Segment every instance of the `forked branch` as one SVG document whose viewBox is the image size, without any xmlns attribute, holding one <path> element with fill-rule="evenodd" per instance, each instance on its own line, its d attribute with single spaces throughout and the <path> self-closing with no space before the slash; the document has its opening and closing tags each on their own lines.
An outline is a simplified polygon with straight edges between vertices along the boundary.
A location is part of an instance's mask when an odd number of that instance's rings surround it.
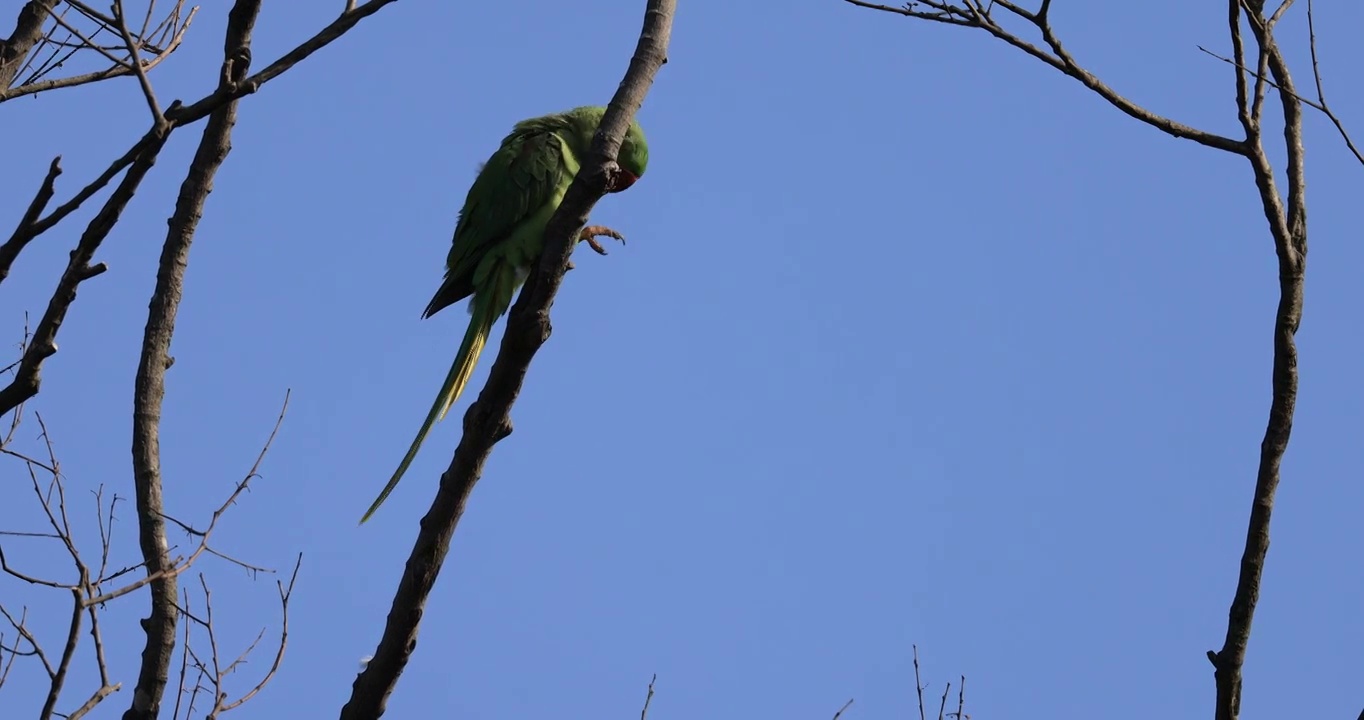
<svg viewBox="0 0 1364 720">
<path fill-rule="evenodd" d="M 1330 119 L 1358 161 L 1364 158 L 1326 101 L 1316 52 L 1314 10 L 1308 1 L 1308 26 L 1317 101 L 1306 100 L 1297 90 L 1274 30 L 1295 2 L 1284 0 L 1267 16 L 1262 3 L 1251 0 L 1228 0 L 1228 26 L 1232 55 L 1223 59 L 1234 66 L 1235 110 L 1245 137 L 1234 139 L 1192 128 L 1133 104 L 1078 64 L 1062 45 L 1049 22 L 1050 0 L 1042 0 L 1037 11 L 1029 11 L 1008 0 L 962 0 L 961 5 L 935 0 L 920 0 L 901 8 L 854 0 L 843 0 L 849 4 L 927 21 L 981 30 L 1034 57 L 1077 80 L 1124 113 L 1166 133 L 1243 157 L 1248 160 L 1279 264 L 1279 300 L 1274 319 L 1271 406 L 1263 439 L 1237 584 L 1229 612 L 1227 630 L 1222 650 L 1207 653 L 1215 668 L 1216 688 L 1215 715 L 1220 720 L 1239 718 L 1244 660 L 1269 544 L 1270 522 L 1282 461 L 1289 442 L 1298 387 L 1296 332 L 1301 321 L 1307 245 L 1307 221 L 1302 106 L 1312 106 Z M 1283 118 L 1283 150 L 1287 160 L 1285 189 L 1280 189 L 1263 139 L 1262 112 L 1269 89 L 1274 90 Z M 1042 42 L 1029 42 L 997 22 L 995 15 L 1031 26 Z M 1243 33 L 1249 28 L 1250 44 Z"/>
<path fill-rule="evenodd" d="M 147 88 L 146 75 L 179 48 L 199 8 L 184 9 L 184 0 L 175 0 L 154 25 L 158 1 L 149 0 L 143 22 L 136 28 L 123 20 L 122 1 L 115 4 L 113 15 L 102 14 L 79 0 L 29 0 L 21 10 L 15 33 L 8 41 L 0 41 L 0 102 L 45 91 L 74 87 L 132 74 Z M 101 69 L 64 76 L 50 77 L 56 70 L 80 65 L 80 59 L 86 56 L 97 57 L 105 66 Z M 106 44 L 100 41 L 101 36 L 117 37 L 117 42 Z"/>
</svg>

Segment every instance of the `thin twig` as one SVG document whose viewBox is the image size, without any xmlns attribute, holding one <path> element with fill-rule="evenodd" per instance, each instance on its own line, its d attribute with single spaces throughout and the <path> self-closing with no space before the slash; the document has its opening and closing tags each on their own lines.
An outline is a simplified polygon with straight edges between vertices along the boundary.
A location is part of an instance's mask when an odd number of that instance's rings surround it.
<svg viewBox="0 0 1364 720">
<path fill-rule="evenodd" d="M 37 82 L 36 77 L 18 86 L 6 89 L 0 89 L 0 102 L 32 94 L 83 85 L 132 74 L 133 68 L 127 63 L 109 66 L 107 69 L 71 76 Z M 149 72 L 179 48 L 199 8 L 196 6 L 190 10 L 182 23 L 167 28 L 167 32 L 174 30 L 169 43 L 156 49 L 155 57 L 142 63 L 143 72 Z"/>
<path fill-rule="evenodd" d="M 281 666 L 287 646 L 288 634 L 289 603 L 301 565 L 302 553 L 297 556 L 295 567 L 287 584 L 277 581 L 281 605 L 281 628 L 279 642 L 276 654 L 270 667 L 264 676 L 253 688 L 236 700 L 222 705 L 219 712 L 226 712 L 236 708 L 248 701 L 262 690 L 274 677 Z"/>
<path fill-rule="evenodd" d="M 28 629 L 26 624 L 27 608 L 22 611 L 20 619 L 16 620 L 3 605 L 0 605 L 0 612 L 23 640 L 27 642 L 31 649 L 31 654 L 37 657 L 44 668 L 50 680 L 56 677 L 56 669 L 50 664 L 44 651 L 38 641 Z M 12 653 L 18 654 L 16 650 L 11 650 Z"/>
<path fill-rule="evenodd" d="M 1309 45 L 1313 75 L 1317 96 L 1317 103 L 1306 103 L 1319 110 L 1331 121 L 1346 144 L 1349 150 L 1360 163 L 1364 165 L 1364 156 L 1355 144 L 1341 121 L 1329 107 L 1325 98 L 1322 79 L 1318 61 L 1313 6 L 1312 0 L 1307 0 L 1307 20 L 1309 32 Z"/>
<path fill-rule="evenodd" d="M 158 582 L 165 578 L 175 577 L 189 570 L 201 555 L 208 551 L 208 543 L 220 519 L 236 501 L 238 497 L 248 489 L 251 480 L 259 476 L 259 468 L 274 440 L 286 414 L 289 400 L 290 392 L 286 391 L 284 403 L 273 429 L 251 469 L 243 480 L 235 484 L 233 491 L 221 505 L 212 513 L 210 521 L 206 529 L 199 533 L 200 541 L 188 557 L 169 558 L 165 569 L 150 573 L 145 577 L 119 589 L 107 592 L 86 602 L 92 604 L 105 603 L 134 591 L 148 584 Z"/>
<path fill-rule="evenodd" d="M 919 663 L 917 655 L 917 645 L 912 645 L 913 657 L 913 664 L 917 697 L 917 702 L 920 716 L 920 720 L 926 720 L 926 709 L 923 694 L 924 687 L 921 681 Z"/>
<path fill-rule="evenodd" d="M 106 698 L 121 689 L 122 683 L 110 684 L 103 685 L 94 692 L 89 699 L 77 709 L 67 716 L 67 720 L 78 720 L 94 710 L 96 706 Z"/>
<path fill-rule="evenodd" d="M 919 0 L 921 4 L 937 9 L 938 13 L 926 13 L 905 8 L 875 4 L 858 0 L 842 0 L 851 5 L 935 22 L 979 29 L 1049 65 L 1084 85 L 1123 113 L 1172 136 L 1190 140 L 1206 146 L 1238 154 L 1245 154 L 1240 141 L 1190 126 L 1153 112 L 1135 103 L 1119 93 L 1077 62 L 1056 38 L 1046 16 L 1029 12 L 1010 2 L 997 2 L 996 4 L 1037 27 L 1051 48 L 1049 52 L 1004 29 L 983 14 L 946 3 Z"/>
<path fill-rule="evenodd" d="M 76 247 L 29 345 L 13 380 L 0 391 L 0 413 L 7 412 L 38 393 L 41 382 L 41 367 L 44 360 L 57 352 L 56 336 L 75 297 L 78 284 L 102 273 L 106 269 L 103 263 L 90 265 L 95 252 L 120 218 L 123 210 L 152 166 L 168 135 L 152 132 L 138 144 L 138 150 L 122 180 L 87 226 Z"/>
<path fill-rule="evenodd" d="M 103 46 L 95 42 L 69 23 L 59 14 L 52 14 L 52 18 L 56 23 L 81 40 L 83 46 L 97 51 L 116 66 L 131 70 L 129 62 L 122 58 L 117 57 Z"/>
<path fill-rule="evenodd" d="M 132 33 L 128 27 L 123 6 L 123 0 L 114 0 L 113 7 L 116 27 L 124 42 L 129 55 L 129 63 L 138 80 L 152 116 L 154 127 L 161 127 L 167 122 L 161 110 L 154 91 L 142 62 L 139 49 L 139 41 L 134 40 Z"/>
<path fill-rule="evenodd" d="M 398 0 L 369 0 L 342 15 L 313 36 L 282 56 L 259 72 L 246 78 L 229 89 L 221 89 L 195 102 L 176 109 L 167 109 L 166 114 L 168 119 L 177 124 L 188 124 L 204 117 L 223 104 L 256 92 L 266 83 L 282 74 L 307 57 L 339 38 L 364 19 Z"/>
<path fill-rule="evenodd" d="M 71 618 L 69 623 L 67 639 L 55 673 L 51 677 L 48 693 L 43 707 L 39 716 L 39 720 L 50 720 L 55 712 L 55 707 L 62 691 L 69 667 L 79 643 L 80 630 L 84 611 L 82 594 L 80 588 L 72 588 L 73 600 Z"/>
<path fill-rule="evenodd" d="M 1314 80 L 1316 81 L 1318 100 L 1313 100 L 1295 92 L 1291 93 L 1297 101 L 1322 113 L 1334 126 L 1350 152 L 1360 163 L 1364 165 L 1364 155 L 1356 145 L 1343 123 L 1325 102 L 1315 55 L 1315 40 L 1314 31 L 1308 31 L 1313 33 L 1309 43 L 1313 57 Z M 1265 85 L 1281 93 L 1289 92 L 1262 73 L 1238 65 L 1233 59 L 1218 54 L 1198 44 L 1197 48 L 1204 53 L 1220 61 L 1242 69 L 1247 75 L 1258 80 L 1263 80 Z M 1311 3 L 1308 2 L 1309 16 L 1311 12 Z"/>
<path fill-rule="evenodd" d="M 647 715 L 651 700 L 654 694 L 654 685 L 658 675 L 654 673 L 648 685 L 646 697 L 641 713 L 641 720 L 647 720 Z"/>
<path fill-rule="evenodd" d="M 1216 669 L 1216 720 L 1235 720 L 1239 717 L 1244 663 L 1269 545 L 1269 530 L 1282 460 L 1289 443 L 1298 387 L 1298 353 L 1295 336 L 1302 318 L 1307 242 L 1306 188 L 1301 107 L 1307 105 L 1326 113 L 1328 108 L 1320 92 L 1317 103 L 1306 102 L 1297 91 L 1286 60 L 1273 31 L 1294 2 L 1284 0 L 1269 18 L 1263 17 L 1263 3 L 1246 0 L 1228 0 L 1228 29 L 1234 54 L 1229 61 L 1235 68 L 1237 117 L 1246 136 L 1237 141 L 1189 129 L 1130 103 L 1076 64 L 1057 39 L 1046 17 L 1047 2 L 1035 15 L 1004 0 L 995 3 L 1038 28 L 1050 53 L 1013 35 L 976 11 L 957 9 L 975 26 L 1078 80 L 1125 113 L 1167 133 L 1190 138 L 1205 145 L 1247 158 L 1278 259 L 1279 296 L 1274 322 L 1270 412 L 1263 437 L 1238 577 L 1222 649 L 1207 654 Z M 1264 144 L 1261 113 L 1268 87 L 1275 87 L 1284 127 L 1285 189 L 1282 193 Z M 941 16 L 847 0 L 851 4 L 939 22 L 950 22 Z M 1246 73 L 1247 54 L 1242 33 L 1243 19 L 1256 42 L 1256 72 Z M 1332 112 L 1333 122 L 1358 160 L 1364 161 Z M 1309 5 L 1309 41 L 1315 34 Z M 1314 81 L 1321 77 L 1313 52 Z M 1254 89 L 1247 87 L 1246 74 L 1254 75 Z M 923 1 L 928 7 L 939 8 L 945 3 Z"/>
<path fill-rule="evenodd" d="M 19 222 L 20 229 L 34 226 L 55 193 L 55 182 L 63 171 L 60 165 L 61 156 L 56 156 L 51 162 L 47 173 L 33 199 Z M 18 255 L 35 235 L 17 231 L 0 248 L 0 284 L 7 278 Z"/>
</svg>

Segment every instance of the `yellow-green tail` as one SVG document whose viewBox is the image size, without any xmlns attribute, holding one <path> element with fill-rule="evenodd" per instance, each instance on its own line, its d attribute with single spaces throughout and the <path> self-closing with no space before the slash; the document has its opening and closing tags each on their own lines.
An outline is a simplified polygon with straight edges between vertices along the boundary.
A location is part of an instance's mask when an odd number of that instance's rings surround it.
<svg viewBox="0 0 1364 720">
<path fill-rule="evenodd" d="M 483 350 L 493 322 L 501 314 L 494 311 L 493 303 L 480 302 L 481 298 L 474 298 L 474 312 L 460 347 L 438 395 L 408 451 L 386 486 L 360 520 L 361 525 L 368 520 L 396 486 L 416 455 L 427 435 L 436 422 L 443 420 L 445 415 L 462 393 Z"/>
</svg>

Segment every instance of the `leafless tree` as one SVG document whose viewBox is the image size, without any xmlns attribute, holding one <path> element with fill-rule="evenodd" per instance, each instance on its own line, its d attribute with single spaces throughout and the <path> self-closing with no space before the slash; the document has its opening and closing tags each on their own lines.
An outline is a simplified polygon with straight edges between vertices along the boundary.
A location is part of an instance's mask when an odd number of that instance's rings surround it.
<svg viewBox="0 0 1364 720">
<path fill-rule="evenodd" d="M 224 502 L 197 524 L 168 515 L 163 499 L 160 434 L 166 371 L 192 243 L 217 171 L 229 156 L 238 103 L 396 0 L 344 0 L 335 19 L 257 72 L 253 72 L 252 35 L 263 0 L 235 0 L 228 9 L 224 51 L 210 91 L 195 100 L 166 102 L 156 91 L 155 70 L 185 42 L 195 42 L 192 22 L 201 9 L 177 0 L 146 0 L 135 9 L 131 0 L 114 0 L 106 13 L 78 0 L 30 0 L 22 4 L 11 36 L 0 41 L 0 102 L 132 75 L 149 114 L 147 130 L 100 173 L 73 193 L 59 193 L 60 158 L 53 158 L 12 234 L 0 247 L 0 284 L 8 277 L 25 248 L 90 203 L 100 203 L 77 240 L 41 316 L 23 331 L 23 340 L 0 388 L 0 414 L 10 421 L 0 444 L 0 459 L 26 474 L 31 489 L 33 527 L 0 528 L 0 580 L 70 598 L 69 622 L 59 630 L 35 626 L 26 607 L 0 606 L 0 692 L 20 691 L 6 680 L 17 663 L 31 663 L 46 676 L 40 718 L 82 717 L 129 684 L 124 720 L 154 719 L 171 707 L 172 718 L 218 717 L 252 699 L 276 674 L 287 648 L 289 605 L 302 558 L 276 582 L 281 614 L 271 662 L 255 678 L 239 679 L 244 661 L 266 637 L 266 630 L 240 647 L 217 631 L 212 589 L 201 572 L 194 582 L 180 583 L 197 564 L 210 558 L 257 574 L 274 572 L 234 556 L 213 542 L 218 525 L 254 480 L 288 408 L 288 395 L 260 454 L 241 480 L 224 489 Z M 102 486 L 93 488 L 93 509 L 67 500 L 80 480 L 64 474 L 53 434 L 31 405 L 44 387 L 43 363 L 57 352 L 57 337 L 82 285 L 108 271 L 97 253 L 175 130 L 202 122 L 202 133 L 169 217 L 133 383 L 132 486 L 128 496 Z M 614 181 L 620 142 L 666 56 L 675 0 L 649 0 L 637 51 L 595 138 L 591 154 L 547 230 L 546 251 L 510 313 L 506 335 L 486 387 L 465 416 L 465 433 L 419 533 L 373 661 L 358 676 L 343 718 L 379 718 L 415 645 L 420 616 L 468 496 L 493 445 L 511 432 L 509 415 L 532 357 L 550 335 L 549 309 L 565 272 L 572 247 L 592 208 Z M 140 667 L 126 676 L 107 662 L 101 622 L 107 605 L 141 597 L 149 603 Z M 117 521 L 129 510 L 134 518 L 140 559 L 118 568 Z M 91 647 L 93 689 L 73 688 L 71 669 L 85 637 Z M 34 569 L 28 561 L 42 542 L 61 549 L 67 570 Z M 79 530 L 83 516 L 94 530 Z"/>
<path fill-rule="evenodd" d="M 1278 258 L 1279 300 L 1274 320 L 1271 406 L 1261 448 L 1244 548 L 1222 648 L 1206 654 L 1214 667 L 1216 720 L 1234 720 L 1241 714 L 1242 674 L 1269 544 L 1269 529 L 1282 460 L 1289 443 L 1298 386 L 1298 357 L 1295 335 L 1301 321 L 1308 244 L 1303 121 L 1304 107 L 1323 113 L 1333 124 L 1350 152 L 1363 164 L 1364 158 L 1327 101 L 1318 64 L 1312 1 L 1305 2 L 1311 58 L 1312 91 L 1300 91 L 1275 34 L 1278 23 L 1295 6 L 1295 0 L 1284 0 L 1270 9 L 1260 0 L 1227 0 L 1227 19 L 1230 53 L 1207 53 L 1231 66 L 1235 85 L 1235 111 L 1242 133 L 1234 137 L 1202 130 L 1155 113 L 1133 102 L 1084 67 L 1064 46 L 1051 24 L 1052 0 L 1041 0 L 1034 11 L 1009 0 L 917 0 L 897 7 L 858 0 L 842 0 L 848 4 L 921 21 L 982 32 L 1071 77 L 1123 113 L 1159 131 L 1246 159 Z M 1264 110 L 1268 96 L 1283 115 L 1282 147 L 1288 159 L 1284 186 L 1276 179 L 1266 146 L 1279 141 L 1264 132 Z"/>
<path fill-rule="evenodd" d="M 180 651 L 179 682 L 172 717 L 216 717 L 250 699 L 275 675 L 287 643 L 288 604 L 299 567 L 277 584 L 282 614 L 274 657 L 265 673 L 239 688 L 228 680 L 264 636 L 264 632 L 240 654 L 219 654 L 229 643 L 215 629 L 211 590 L 202 573 L 193 587 L 181 587 L 179 579 L 206 557 L 257 572 L 272 572 L 236 558 L 212 543 L 218 524 L 256 476 L 266 450 L 241 480 L 225 490 L 224 503 L 199 525 L 169 516 L 163 504 L 160 438 L 164 377 L 191 244 L 217 171 L 227 157 L 239 102 L 395 0 L 344 3 L 335 19 L 263 69 L 252 73 L 251 39 L 262 0 L 236 0 L 229 9 L 221 66 L 205 78 L 211 91 L 191 102 L 164 102 L 155 90 L 155 69 L 192 35 L 191 24 L 199 10 L 179 0 L 145 0 L 134 12 L 131 1 L 114 0 L 106 13 L 78 0 L 30 0 L 21 5 L 12 34 L 0 42 L 0 103 L 40 93 L 77 91 L 80 86 L 122 76 L 134 76 L 150 117 L 145 132 L 96 176 L 58 203 L 61 158 L 53 159 L 15 229 L 0 246 L 0 283 L 7 279 L 24 249 L 89 203 L 100 204 L 82 230 L 41 316 L 31 329 L 25 326 L 18 359 L 4 370 L 6 382 L 0 389 L 0 415 L 9 416 L 0 457 L 31 480 L 34 526 L 0 531 L 0 579 L 67 596 L 72 606 L 63 632 L 33 625 L 28 607 L 0 606 L 0 692 L 20 692 L 9 680 L 17 663 L 35 663 L 47 678 L 39 717 L 82 717 L 130 683 L 124 719 L 155 718 L 162 713 L 176 651 Z M 171 211 L 133 384 L 132 488 L 127 495 L 98 486 L 92 514 L 67 498 L 75 480 L 64 475 L 52 435 L 39 413 L 25 409 L 43 388 L 43 362 L 57 352 L 57 337 L 83 283 L 107 271 L 96 255 L 174 131 L 202 122 L 204 129 Z M 100 620 L 108 604 L 147 596 L 151 611 L 141 624 L 145 637 L 140 667 L 125 678 L 107 663 Z M 120 512 L 130 509 L 135 518 L 140 560 L 121 568 L 115 563 Z M 96 688 L 72 688 L 73 659 L 84 635 L 91 643 Z M 68 558 L 68 571 L 30 565 L 27 557 L 43 555 L 39 543 L 55 543 Z M 36 431 L 36 451 L 25 446 L 29 426 Z M 80 518 L 89 518 L 96 532 L 79 532 Z"/>
</svg>

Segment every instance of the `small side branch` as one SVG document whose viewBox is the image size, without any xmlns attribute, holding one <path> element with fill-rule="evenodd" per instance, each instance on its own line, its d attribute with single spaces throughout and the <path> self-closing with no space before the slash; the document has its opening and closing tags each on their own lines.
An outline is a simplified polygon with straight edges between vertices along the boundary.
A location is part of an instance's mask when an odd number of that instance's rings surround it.
<svg viewBox="0 0 1364 720">
<path fill-rule="evenodd" d="M 654 688 L 657 677 L 657 674 L 655 673 L 648 684 L 646 697 L 641 712 L 641 720 L 647 720 L 647 715 L 651 701 L 655 691 Z"/>
<path fill-rule="evenodd" d="M 128 53 L 128 64 L 137 78 L 145 99 L 149 107 L 155 128 L 163 126 L 166 122 L 141 58 L 141 51 L 142 41 L 134 39 L 133 32 L 129 29 L 123 6 L 123 0 L 114 0 L 113 8 L 115 25 L 123 41 Z"/>
<path fill-rule="evenodd" d="M 1306 261 L 1308 247 L 1303 106 L 1313 107 L 1329 118 L 1356 159 L 1364 164 L 1364 158 L 1326 101 L 1315 46 L 1315 22 L 1311 0 L 1307 3 L 1309 40 L 1317 100 L 1309 100 L 1299 93 L 1274 31 L 1278 23 L 1294 5 L 1294 0 L 1282 0 L 1268 16 L 1263 3 L 1255 0 L 1227 0 L 1227 20 L 1233 56 L 1221 59 L 1235 66 L 1236 113 L 1245 138 L 1234 140 L 1188 128 L 1131 104 L 1077 65 L 1059 42 L 1047 19 L 1050 2 L 1042 0 L 1038 12 L 1027 11 L 1007 0 L 964 0 L 964 5 L 924 0 L 903 9 L 851 0 L 847 3 L 926 20 L 979 28 L 1082 82 L 1123 112 L 1162 131 L 1247 158 L 1278 262 L 1278 303 L 1274 319 L 1270 409 L 1262 441 L 1236 587 L 1230 607 L 1223 647 L 1207 654 L 1215 668 L 1217 720 L 1238 720 L 1242 690 L 1242 673 L 1268 551 L 1270 526 L 1282 461 L 1289 444 L 1298 389 L 1298 353 L 1295 336 L 1302 318 Z M 1265 146 L 1262 115 L 1269 89 L 1274 89 L 1283 120 L 1284 181 L 1281 188 Z M 1034 26 L 1040 32 L 1046 51 L 1003 29 L 990 15 L 994 7 Z M 921 5 L 934 9 L 932 13 L 914 9 Z M 1243 34 L 1249 28 L 1250 41 Z"/>
<path fill-rule="evenodd" d="M 1243 142 L 1184 124 L 1153 112 L 1135 103 L 1119 93 L 1077 62 L 1064 47 L 1054 32 L 1049 20 L 1049 2 L 1043 2 L 1038 12 L 1031 12 L 1011 2 L 996 0 L 984 8 L 980 2 L 970 2 L 960 5 L 932 0 L 920 0 L 905 7 L 888 6 L 857 0 L 842 0 L 850 5 L 933 22 L 981 30 L 1041 61 L 1081 83 L 1123 113 L 1174 137 L 1188 139 L 1205 146 L 1237 154 L 1245 154 Z M 1001 8 L 1009 14 L 1033 27 L 1047 49 L 1025 39 L 1000 25 L 989 10 L 990 5 Z M 932 12 L 916 10 L 921 5 L 930 8 Z"/>
<path fill-rule="evenodd" d="M 57 156 L 52 160 L 47 173 L 33 199 L 21 219 L 18 227 L 10 239 L 0 246 L 0 284 L 8 277 L 12 267 L 19 254 L 35 236 L 26 231 L 36 225 L 42 213 L 55 194 L 55 182 L 63 171 L 60 165 L 61 157 Z"/>
<path fill-rule="evenodd" d="M 157 5 L 155 0 L 148 3 L 147 15 L 136 30 L 124 20 L 121 2 L 115 5 L 113 15 L 100 13 L 79 0 L 46 0 L 39 2 L 29 2 L 28 6 L 42 8 L 43 23 L 52 19 L 52 27 L 44 34 L 40 23 L 37 37 L 26 35 L 26 40 L 16 43 L 0 43 L 0 102 L 42 92 L 79 86 L 127 75 L 137 75 L 145 91 L 151 85 L 144 80 L 150 72 L 179 48 L 198 10 L 196 6 L 185 12 L 184 0 L 177 0 L 158 23 L 152 24 L 152 15 Z M 91 53 L 101 56 L 109 64 L 101 70 L 45 79 L 55 71 L 74 64 L 73 58 Z M 112 45 L 102 44 L 96 40 L 102 33 L 120 36 L 120 42 Z M 76 11 L 70 15 L 56 9 L 61 3 Z M 26 15 L 21 12 L 21 26 Z"/>
<path fill-rule="evenodd" d="M 169 134 L 152 132 L 146 142 L 139 143 L 140 150 L 122 180 L 87 227 L 71 256 L 69 262 L 22 358 L 14 378 L 0 393 L 0 414 L 7 413 L 36 394 L 40 388 L 42 363 L 57 351 L 56 337 L 81 283 L 104 272 L 107 268 L 102 264 L 91 264 L 95 252 L 115 225 L 143 179 L 150 170 Z"/>
</svg>

